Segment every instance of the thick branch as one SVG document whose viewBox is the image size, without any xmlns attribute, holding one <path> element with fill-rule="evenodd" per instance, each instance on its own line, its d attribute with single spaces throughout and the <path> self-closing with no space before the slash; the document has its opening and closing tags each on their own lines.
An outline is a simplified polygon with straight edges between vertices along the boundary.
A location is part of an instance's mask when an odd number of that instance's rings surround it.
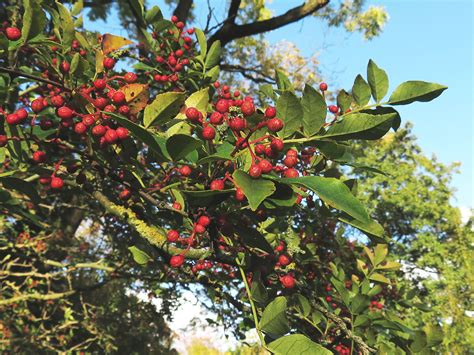
<svg viewBox="0 0 474 355">
<path fill-rule="evenodd" d="M 363 339 L 356 335 L 349 329 L 347 327 L 344 321 L 334 314 L 326 309 L 326 308 L 318 304 L 313 304 L 315 308 L 336 324 L 336 326 L 350 338 L 354 340 L 361 352 L 365 355 L 370 353 L 374 353 L 377 351 L 366 345 Z"/>
<path fill-rule="evenodd" d="M 230 5 L 227 18 L 225 21 L 231 23 L 235 23 L 235 22 L 239 8 L 240 8 L 241 0 L 232 0 Z"/>
<path fill-rule="evenodd" d="M 261 71 L 257 69 L 253 68 L 247 68 L 240 65 L 228 64 L 221 64 L 220 68 L 222 71 L 233 72 L 239 73 L 246 78 L 258 84 L 264 83 L 273 84 L 276 82 L 272 78 L 266 75 Z"/>
<path fill-rule="evenodd" d="M 274 17 L 267 20 L 259 21 L 248 24 L 240 25 L 225 21 L 222 27 L 210 38 L 209 42 L 211 43 L 220 39 L 222 46 L 236 39 L 270 31 L 298 21 L 303 18 L 314 13 L 328 4 L 330 0 L 309 0 L 309 1 L 299 6 L 294 8 L 279 16 Z"/>
<path fill-rule="evenodd" d="M 58 87 L 66 91 L 71 92 L 72 90 L 66 87 L 60 83 L 53 81 L 37 76 L 25 73 L 17 70 L 1 67 L 0 68 L 0 72 L 4 72 L 10 74 L 13 78 L 16 77 L 23 77 L 31 79 Z"/>
<path fill-rule="evenodd" d="M 186 22 L 189 16 L 190 11 L 193 4 L 193 0 L 180 0 L 178 4 L 173 13 L 173 15 L 177 16 L 178 19 L 183 22 Z"/>
</svg>

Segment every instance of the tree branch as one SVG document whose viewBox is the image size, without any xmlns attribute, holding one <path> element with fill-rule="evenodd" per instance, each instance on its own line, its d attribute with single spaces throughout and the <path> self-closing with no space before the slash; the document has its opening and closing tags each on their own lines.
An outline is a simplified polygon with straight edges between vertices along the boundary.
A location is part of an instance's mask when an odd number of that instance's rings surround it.
<svg viewBox="0 0 474 355">
<path fill-rule="evenodd" d="M 225 21 L 230 23 L 234 24 L 236 19 L 239 8 L 240 8 L 241 0 L 232 0 L 229 8 L 227 18 Z"/>
<path fill-rule="evenodd" d="M 178 4 L 173 13 L 174 16 L 177 16 L 178 19 L 183 22 L 186 22 L 189 16 L 191 8 L 193 4 L 193 0 L 180 0 Z"/>
<path fill-rule="evenodd" d="M 66 87 L 60 83 L 53 81 L 37 76 L 25 73 L 24 72 L 13 69 L 6 68 L 4 67 L 0 67 L 0 72 L 4 72 L 10 74 L 13 78 L 16 77 L 23 77 L 31 79 L 58 87 L 66 91 L 71 92 L 72 90 Z"/>
<path fill-rule="evenodd" d="M 240 25 L 225 21 L 221 28 L 213 34 L 209 41 L 211 43 L 220 39 L 222 46 L 236 39 L 266 32 L 282 27 L 291 23 L 296 22 L 305 17 L 314 13 L 328 4 L 330 0 L 309 0 L 309 1 L 299 6 L 294 8 L 279 16 L 274 17 L 267 20 L 259 21 L 248 24 Z"/>
<path fill-rule="evenodd" d="M 258 84 L 264 83 L 273 84 L 276 82 L 271 77 L 266 75 L 261 71 L 257 69 L 244 67 L 240 65 L 228 64 L 221 64 L 220 69 L 223 71 L 240 73 L 244 77 Z"/>
</svg>

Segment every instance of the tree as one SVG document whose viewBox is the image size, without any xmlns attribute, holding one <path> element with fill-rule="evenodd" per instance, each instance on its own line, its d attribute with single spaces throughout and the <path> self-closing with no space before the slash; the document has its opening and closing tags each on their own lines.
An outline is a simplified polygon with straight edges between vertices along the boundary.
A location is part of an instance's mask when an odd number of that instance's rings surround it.
<svg viewBox="0 0 474 355">
<path fill-rule="evenodd" d="M 50 5 L 28 0 L 21 6 L 8 7 L 13 23 L 4 26 L 1 36 L 1 94 L 6 103 L 1 112 L 1 205 L 8 231 L 2 239 L 3 280 L 0 304 L 29 317 L 34 307 L 52 308 L 55 316 L 40 317 L 38 326 L 47 341 L 38 344 L 19 337 L 19 347 L 72 351 L 120 344 L 122 350 L 137 348 L 133 338 L 111 341 L 117 330 L 106 310 L 97 319 L 87 314 L 87 299 L 95 300 L 105 284 L 119 310 L 137 306 L 141 315 L 126 315 L 120 322 L 139 325 L 138 335 L 155 342 L 154 346 L 171 351 L 168 342 L 158 343 L 155 334 L 145 334 L 150 309 L 131 298 L 116 294 L 113 287 L 130 287 L 134 282 L 112 283 L 114 279 L 140 280 L 148 290 L 164 295 L 163 301 L 176 296 L 176 290 L 194 283 L 202 285 L 221 317 L 238 334 L 255 327 L 263 347 L 277 354 L 304 349 L 317 353 L 395 351 L 429 350 L 440 342 L 437 324 L 418 331 L 405 324 L 397 307 L 404 294 L 396 292 L 395 273 L 401 265 L 388 256 L 387 238 L 382 226 L 372 219 L 355 195 L 355 180 L 346 180 L 336 166 L 344 163 L 348 143 L 356 139 L 377 140 L 401 124 L 394 106 L 435 99 L 447 88 L 441 85 L 414 80 L 400 84 L 385 102 L 389 76 L 371 60 L 367 68 L 367 80 L 359 74 L 350 93 L 341 89 L 336 104 L 328 105 L 325 82 L 316 89 L 307 84 L 301 96 L 295 92 L 292 82 L 281 72 L 277 72 L 276 87 L 261 87 L 265 99 L 260 107 L 254 99 L 218 81 L 221 46 L 217 40 L 209 44 L 201 30 L 186 27 L 176 16 L 166 21 L 157 6 L 145 11 L 139 2 L 131 2 L 137 25 L 146 42 L 136 45 L 130 40 L 109 34 L 98 36 L 78 27 L 79 5 L 70 11 L 60 3 Z M 369 248 L 361 243 L 348 243 L 344 236 L 347 225 L 358 229 L 372 241 Z M 82 317 L 84 323 L 65 338 L 63 332 L 71 317 Z M 34 246 L 34 253 L 25 255 L 11 239 L 20 238 Z M 3 323 L 5 348 L 12 346 L 11 326 Z M 134 71 L 118 70 L 118 60 L 131 60 Z M 77 316 L 66 308 L 70 301 L 75 307 Z M 51 307 L 56 299 L 62 307 Z M 109 330 L 95 330 L 100 324 Z"/>
</svg>

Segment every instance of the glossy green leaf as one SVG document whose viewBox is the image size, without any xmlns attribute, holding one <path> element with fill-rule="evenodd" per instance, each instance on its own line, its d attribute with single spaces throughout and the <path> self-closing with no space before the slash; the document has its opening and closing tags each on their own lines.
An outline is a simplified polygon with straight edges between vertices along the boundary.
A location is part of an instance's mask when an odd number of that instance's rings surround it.
<svg viewBox="0 0 474 355">
<path fill-rule="evenodd" d="M 330 355 L 333 353 L 331 351 L 316 343 L 311 340 L 305 336 L 301 334 L 292 334 L 280 338 L 268 344 L 268 348 L 276 355 Z"/>
<path fill-rule="evenodd" d="M 373 220 L 364 221 L 353 218 L 349 216 L 339 216 L 338 219 L 345 223 L 357 228 L 366 234 L 372 239 L 379 242 L 384 242 L 385 240 L 383 239 L 385 232 L 383 228 L 380 224 Z"/>
<path fill-rule="evenodd" d="M 377 265 L 381 263 L 386 257 L 388 253 L 388 245 L 386 244 L 377 244 L 374 250 L 374 261 L 375 265 Z"/>
<path fill-rule="evenodd" d="M 278 132 L 278 136 L 285 138 L 291 135 L 300 128 L 303 123 L 303 108 L 299 100 L 296 95 L 289 91 L 284 91 L 278 99 L 276 104 L 277 116 L 279 118 L 284 122 L 284 126 L 282 130 Z"/>
<path fill-rule="evenodd" d="M 200 56 L 201 54 L 202 58 L 206 58 L 205 57 L 207 53 L 207 42 L 206 37 L 204 33 L 201 29 L 197 28 L 196 27 L 195 32 L 198 42 L 200 50 Z"/>
<path fill-rule="evenodd" d="M 266 289 L 261 280 L 259 271 L 258 273 L 257 271 L 253 276 L 251 286 L 251 293 L 253 300 L 259 303 L 264 303 L 267 301 L 268 297 L 268 293 Z"/>
<path fill-rule="evenodd" d="M 210 47 L 206 57 L 205 63 L 205 67 L 207 68 L 211 68 L 219 64 L 222 50 L 220 41 L 214 41 Z"/>
<path fill-rule="evenodd" d="M 168 92 L 157 95 L 153 102 L 149 104 L 145 107 L 144 113 L 144 117 L 143 121 L 146 128 L 152 125 L 158 125 L 163 123 L 175 117 L 179 112 L 181 107 L 185 101 L 185 97 L 184 93 L 174 92 Z"/>
<path fill-rule="evenodd" d="M 254 179 L 249 175 L 245 172 L 241 170 L 236 170 L 233 174 L 233 178 L 236 185 L 241 188 L 247 198 L 251 209 L 255 211 L 262 202 L 266 198 L 274 193 L 276 189 L 275 184 L 271 181 L 264 179 Z"/>
<path fill-rule="evenodd" d="M 147 23 L 151 23 L 151 24 L 155 22 L 163 19 L 163 16 L 161 10 L 158 6 L 155 5 L 147 11 L 146 10 L 145 16 L 145 20 Z"/>
<path fill-rule="evenodd" d="M 337 104 L 339 108 L 340 108 L 342 112 L 346 112 L 347 109 L 349 109 L 352 101 L 352 99 L 351 95 L 344 90 L 340 90 L 337 96 Z"/>
<path fill-rule="evenodd" d="M 74 22 L 72 17 L 68 10 L 65 6 L 58 2 L 56 4 L 58 9 L 60 24 L 62 31 L 61 33 L 62 37 L 62 44 L 66 47 L 70 47 L 75 37 L 75 31 Z"/>
<path fill-rule="evenodd" d="M 166 148 L 171 158 L 176 161 L 186 156 L 197 149 L 202 146 L 202 141 L 191 136 L 183 134 L 177 134 L 168 138 L 166 142 Z"/>
<path fill-rule="evenodd" d="M 191 94 L 185 101 L 185 104 L 180 113 L 175 117 L 181 119 L 186 119 L 185 110 L 190 107 L 193 107 L 197 109 L 206 117 L 208 103 L 209 103 L 209 88 L 205 88 Z"/>
<path fill-rule="evenodd" d="M 304 90 L 303 95 L 301 100 L 301 104 L 303 109 L 303 130 L 304 134 L 308 137 L 312 136 L 317 133 L 325 122 L 327 111 L 327 106 L 325 100 L 321 94 L 310 85 L 306 84 Z"/>
<path fill-rule="evenodd" d="M 280 70 L 276 69 L 275 73 L 276 75 L 276 82 L 278 89 L 283 90 L 290 91 L 294 91 L 293 85 L 292 84 L 286 75 Z"/>
<path fill-rule="evenodd" d="M 153 259 L 148 255 L 148 254 L 134 246 L 132 246 L 128 248 L 132 255 L 135 261 L 136 262 L 140 265 L 144 265 Z"/>
<path fill-rule="evenodd" d="M 46 16 L 40 5 L 38 0 L 24 0 L 23 3 L 25 10 L 22 20 L 23 20 L 22 32 L 22 36 L 21 40 L 24 43 L 42 33 L 45 27 L 47 20 Z"/>
<path fill-rule="evenodd" d="M 370 303 L 370 298 L 366 295 L 358 294 L 353 298 L 352 298 L 350 306 L 350 309 L 353 314 L 360 314 L 366 310 Z"/>
<path fill-rule="evenodd" d="M 374 61 L 370 60 L 368 64 L 367 71 L 367 75 L 368 81 L 371 91 L 373 97 L 376 102 L 380 102 L 387 93 L 389 85 L 388 77 L 385 71 L 377 66 Z"/>
<path fill-rule="evenodd" d="M 352 89 L 352 95 L 357 105 L 362 107 L 368 104 L 369 101 L 371 96 L 371 90 L 369 85 L 359 73 L 355 79 Z"/>
<path fill-rule="evenodd" d="M 294 184 L 308 188 L 317 194 L 319 198 L 330 206 L 342 211 L 359 220 L 364 221 L 369 221 L 369 217 L 362 203 L 353 195 L 348 187 L 341 180 L 334 178 L 329 178 L 317 176 L 309 176 L 288 179 L 290 178 L 280 179 L 281 182 L 290 184 Z"/>
<path fill-rule="evenodd" d="M 308 317 L 311 311 L 311 306 L 307 298 L 304 296 L 300 294 L 296 294 L 295 296 L 296 300 L 296 306 L 298 311 L 302 316 L 307 317 Z"/>
<path fill-rule="evenodd" d="M 274 299 L 265 309 L 260 320 L 260 327 L 263 332 L 273 337 L 277 337 L 286 334 L 290 329 L 289 324 L 286 315 L 287 301 L 285 297 L 279 296 Z"/>
<path fill-rule="evenodd" d="M 378 108 L 374 110 L 366 110 L 349 114 L 342 116 L 342 120 L 333 124 L 322 137 L 328 138 L 330 137 L 338 140 L 362 139 L 371 140 L 375 140 L 380 138 L 386 134 L 394 125 L 398 127 L 400 118 L 398 112 L 391 108 Z"/>
<path fill-rule="evenodd" d="M 198 161 L 199 164 L 207 163 L 212 161 L 221 160 L 230 160 L 232 159 L 231 154 L 234 150 L 235 146 L 227 142 L 224 142 L 224 143 L 217 147 L 215 153 L 203 158 Z"/>
<path fill-rule="evenodd" d="M 447 87 L 439 84 L 421 81 L 408 81 L 401 84 L 396 88 L 392 94 L 389 99 L 389 103 L 393 105 L 403 105 L 412 103 L 416 101 L 423 102 L 427 102 L 432 100 L 436 98 L 441 95 L 443 91 L 447 89 Z"/>
<path fill-rule="evenodd" d="M 377 273 L 375 273 L 370 276 L 370 280 L 377 281 L 383 283 L 389 284 L 390 282 L 390 280 L 381 274 Z"/>
<path fill-rule="evenodd" d="M 257 249 L 264 252 L 269 254 L 273 254 L 273 249 L 263 235 L 255 229 L 253 228 L 241 225 L 236 225 L 238 226 L 234 226 L 235 231 L 246 246 L 253 249 Z"/>
</svg>

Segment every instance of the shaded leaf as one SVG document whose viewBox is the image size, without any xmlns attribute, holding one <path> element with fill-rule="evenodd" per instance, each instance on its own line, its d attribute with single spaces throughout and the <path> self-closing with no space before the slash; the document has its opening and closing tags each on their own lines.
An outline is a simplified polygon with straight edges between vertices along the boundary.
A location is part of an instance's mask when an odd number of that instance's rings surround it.
<svg viewBox="0 0 474 355">
<path fill-rule="evenodd" d="M 277 116 L 284 122 L 284 126 L 282 130 L 278 132 L 278 136 L 285 138 L 291 135 L 300 128 L 303 122 L 303 108 L 299 100 L 296 95 L 289 91 L 284 91 L 278 99 L 276 104 Z"/>
<path fill-rule="evenodd" d="M 177 134 L 168 138 L 166 142 L 166 147 L 168 152 L 170 156 L 173 160 L 178 160 L 185 157 L 185 156 L 199 148 L 203 144 L 200 140 L 188 135 L 182 134 Z"/>
<path fill-rule="evenodd" d="M 380 102 L 387 93 L 389 85 L 388 77 L 385 71 L 378 67 L 373 60 L 370 60 L 368 64 L 367 71 L 367 75 L 368 81 L 371 91 L 373 97 L 376 102 Z"/>
<path fill-rule="evenodd" d="M 274 299 L 265 309 L 260 320 L 260 327 L 262 331 L 271 336 L 276 337 L 280 336 L 288 332 L 290 329 L 286 315 L 287 301 L 285 297 L 279 296 Z"/>
<path fill-rule="evenodd" d="M 271 181 L 263 179 L 254 179 L 242 170 L 236 170 L 233 174 L 233 178 L 235 182 L 236 186 L 242 189 L 249 203 L 251 209 L 255 211 L 262 202 L 266 198 L 274 193 L 276 189 L 275 184 Z"/>
<path fill-rule="evenodd" d="M 358 105 L 359 106 L 365 106 L 369 102 L 371 95 L 371 90 L 369 85 L 359 73 L 355 79 L 352 89 L 352 95 L 355 101 Z"/>
<path fill-rule="evenodd" d="M 174 92 L 169 92 L 157 95 L 154 100 L 150 104 L 145 107 L 144 113 L 144 117 L 143 121 L 146 128 L 152 125 L 157 125 L 167 121 L 175 117 L 179 113 L 180 109 L 184 102 L 185 98 L 184 93 Z"/>
<path fill-rule="evenodd" d="M 279 355 L 330 355 L 333 353 L 331 351 L 316 343 L 311 340 L 305 336 L 301 334 L 292 334 L 280 338 L 268 344 L 268 347 L 274 354 Z"/>
</svg>

